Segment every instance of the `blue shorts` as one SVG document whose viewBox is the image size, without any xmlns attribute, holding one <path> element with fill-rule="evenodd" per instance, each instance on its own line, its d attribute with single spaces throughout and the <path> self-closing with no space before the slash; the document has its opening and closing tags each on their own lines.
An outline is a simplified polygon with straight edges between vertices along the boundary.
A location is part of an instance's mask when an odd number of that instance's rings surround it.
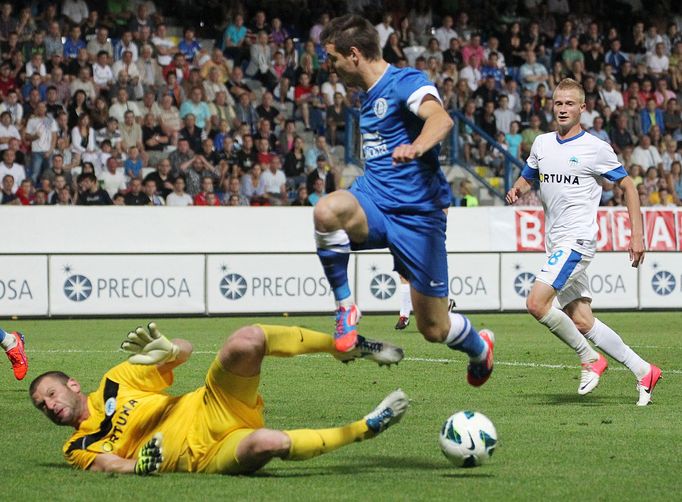
<svg viewBox="0 0 682 502">
<path fill-rule="evenodd" d="M 360 244 L 351 242 L 351 249 L 358 250 L 389 248 L 394 258 L 394 270 L 406 278 L 417 291 L 427 296 L 440 298 L 448 296 L 448 282 L 447 255 L 445 246 L 447 217 L 445 213 L 441 210 L 418 214 L 395 214 L 381 211 L 367 194 L 356 188 L 355 184 L 348 190 L 359 202 L 367 218 L 369 231 L 366 241 Z"/>
</svg>

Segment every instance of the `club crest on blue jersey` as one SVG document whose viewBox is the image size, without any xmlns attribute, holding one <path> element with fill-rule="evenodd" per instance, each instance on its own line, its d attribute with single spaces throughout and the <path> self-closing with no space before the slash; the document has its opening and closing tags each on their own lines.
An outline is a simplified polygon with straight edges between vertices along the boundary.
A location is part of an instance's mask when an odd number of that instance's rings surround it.
<svg viewBox="0 0 682 502">
<path fill-rule="evenodd" d="M 375 100 L 373 106 L 373 110 L 375 114 L 378 118 L 382 118 L 386 115 L 388 108 L 388 104 L 385 98 L 379 98 Z"/>
</svg>

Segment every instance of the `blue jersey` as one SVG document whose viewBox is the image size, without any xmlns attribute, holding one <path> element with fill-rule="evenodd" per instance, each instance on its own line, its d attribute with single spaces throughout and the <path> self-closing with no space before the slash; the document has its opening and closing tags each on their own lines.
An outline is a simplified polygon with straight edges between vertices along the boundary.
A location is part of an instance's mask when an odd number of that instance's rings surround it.
<svg viewBox="0 0 682 502">
<path fill-rule="evenodd" d="M 436 89 L 423 73 L 412 68 L 399 69 L 390 65 L 384 74 L 367 92 L 361 107 L 360 127 L 365 161 L 365 174 L 355 181 L 356 187 L 369 195 L 374 203 L 383 211 L 398 213 L 424 213 L 445 208 L 450 205 L 451 195 L 449 186 L 440 168 L 438 157 L 440 150 L 439 145 L 426 152 L 418 160 L 401 164 L 394 164 L 391 157 L 394 150 L 401 145 L 411 144 L 421 132 L 424 122 L 416 114 L 424 96 L 430 93 L 440 100 Z"/>
</svg>

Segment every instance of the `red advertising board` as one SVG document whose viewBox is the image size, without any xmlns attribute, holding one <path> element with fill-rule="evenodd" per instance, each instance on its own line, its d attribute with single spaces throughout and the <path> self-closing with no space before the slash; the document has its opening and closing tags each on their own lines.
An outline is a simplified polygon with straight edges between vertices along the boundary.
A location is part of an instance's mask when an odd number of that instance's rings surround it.
<svg viewBox="0 0 682 502">
<path fill-rule="evenodd" d="M 677 250 L 677 236 L 675 226 L 675 212 L 672 210 L 647 210 L 644 215 L 645 219 L 645 232 L 647 245 L 647 249 L 651 251 L 673 251 Z"/>
<path fill-rule="evenodd" d="M 516 233 L 517 251 L 545 251 L 544 242 L 544 214 L 543 210 L 515 210 Z"/>
</svg>

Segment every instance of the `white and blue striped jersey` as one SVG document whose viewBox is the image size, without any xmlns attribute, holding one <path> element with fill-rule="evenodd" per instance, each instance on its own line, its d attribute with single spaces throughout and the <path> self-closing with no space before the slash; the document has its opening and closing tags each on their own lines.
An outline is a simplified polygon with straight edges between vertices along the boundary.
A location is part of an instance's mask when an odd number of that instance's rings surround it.
<svg viewBox="0 0 682 502">
<path fill-rule="evenodd" d="M 423 154 L 419 159 L 403 164 L 394 164 L 391 156 L 396 147 L 412 143 L 421 132 L 424 121 L 417 116 L 417 112 L 425 95 L 430 94 L 440 101 L 438 91 L 422 72 L 411 68 L 399 69 L 390 65 L 377 82 L 366 92 L 361 108 L 360 124 L 365 162 L 365 174 L 355 180 L 356 187 L 370 196 L 375 204 L 383 211 L 398 213 L 424 213 L 448 208 L 451 199 L 450 188 L 442 172 L 438 158 L 440 144 Z"/>
<path fill-rule="evenodd" d="M 598 180 L 602 177 L 612 182 L 628 176 L 610 144 L 583 131 L 575 136 L 561 140 L 556 132 L 542 134 L 535 139 L 528 158 L 521 175 L 528 180 L 540 180 L 540 197 L 545 211 L 545 245 L 548 252 L 559 247 L 567 247 L 590 257 L 594 256 L 598 229 L 596 218 L 602 190 Z"/>
</svg>

